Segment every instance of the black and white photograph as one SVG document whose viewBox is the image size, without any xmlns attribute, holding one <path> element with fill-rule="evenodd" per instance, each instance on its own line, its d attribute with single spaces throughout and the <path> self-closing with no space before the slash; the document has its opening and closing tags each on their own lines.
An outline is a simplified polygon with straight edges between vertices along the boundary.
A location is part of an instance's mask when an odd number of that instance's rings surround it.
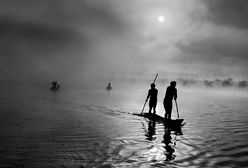
<svg viewBox="0 0 248 168">
<path fill-rule="evenodd" d="M 248 164 L 248 22 L 248 0 L 242 0 L 0 0 L 0 168 L 198 168 L 246 168 Z"/>
</svg>

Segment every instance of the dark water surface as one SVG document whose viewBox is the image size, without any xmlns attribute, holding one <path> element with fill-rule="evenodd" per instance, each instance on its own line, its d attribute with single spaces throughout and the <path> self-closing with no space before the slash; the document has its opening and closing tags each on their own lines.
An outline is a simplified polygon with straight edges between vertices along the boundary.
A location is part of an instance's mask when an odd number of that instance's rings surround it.
<svg viewBox="0 0 248 168">
<path fill-rule="evenodd" d="M 62 89 L 57 92 L 52 92 L 44 87 L 30 88 L 21 87 L 14 89 L 2 88 L 0 94 L 0 167 L 25 167 L 29 168 L 54 167 L 66 167 L 70 168 L 89 167 L 174 167 L 247 167 L 248 163 L 248 100 L 247 91 L 205 90 L 198 90 L 179 88 L 179 96 L 178 101 L 180 117 L 185 119 L 186 124 L 182 127 L 181 134 L 172 130 L 171 134 L 161 123 L 155 123 L 141 117 L 133 115 L 133 113 L 140 113 L 146 96 L 146 89 L 135 90 L 131 89 L 115 90 L 108 92 L 104 90 L 94 90 Z M 162 104 L 163 90 L 159 90 L 159 101 L 157 109 L 157 114 L 164 115 Z M 173 117 L 176 118 L 176 111 L 173 111 Z"/>
</svg>

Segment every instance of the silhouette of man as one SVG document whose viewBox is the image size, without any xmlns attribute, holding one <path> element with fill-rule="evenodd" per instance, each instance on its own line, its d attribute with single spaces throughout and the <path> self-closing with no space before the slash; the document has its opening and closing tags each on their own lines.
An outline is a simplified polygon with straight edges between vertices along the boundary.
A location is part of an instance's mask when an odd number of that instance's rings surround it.
<svg viewBox="0 0 248 168">
<path fill-rule="evenodd" d="M 173 102 L 172 103 L 174 97 L 174 100 L 178 99 L 177 98 L 177 94 L 176 83 L 177 82 L 173 81 L 171 83 L 170 81 L 170 86 L 167 87 L 165 97 L 163 101 L 163 103 L 165 110 L 165 119 L 171 119 L 172 106 Z"/>
<path fill-rule="evenodd" d="M 51 83 L 53 88 L 54 86 L 54 89 L 57 85 L 57 82 L 55 81 L 52 81 Z"/>
<path fill-rule="evenodd" d="M 51 89 L 58 89 L 60 86 L 57 81 L 52 81 L 51 84 L 52 84 Z"/>
<path fill-rule="evenodd" d="M 111 84 L 111 82 L 109 82 L 106 88 L 106 90 L 111 90 L 112 89 Z"/>
<path fill-rule="evenodd" d="M 155 85 L 153 82 L 151 85 L 151 89 L 149 89 L 146 101 L 148 101 L 149 98 L 149 113 L 151 113 L 152 108 L 153 110 L 153 114 L 157 114 L 156 113 L 157 97 L 158 91 L 155 87 Z"/>
</svg>

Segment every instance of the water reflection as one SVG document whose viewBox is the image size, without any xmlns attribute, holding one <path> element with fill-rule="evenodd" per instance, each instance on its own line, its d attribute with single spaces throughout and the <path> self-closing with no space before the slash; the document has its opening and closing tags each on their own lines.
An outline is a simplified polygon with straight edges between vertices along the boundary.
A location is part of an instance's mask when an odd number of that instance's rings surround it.
<svg viewBox="0 0 248 168">
<path fill-rule="evenodd" d="M 176 143 L 173 143 L 172 141 L 171 132 L 171 128 L 165 127 L 164 132 L 162 144 L 163 143 L 165 144 L 164 149 L 165 147 L 165 151 L 164 153 L 166 157 L 166 161 L 174 160 L 176 156 L 177 155 L 172 154 L 175 152 L 174 146 L 175 148 Z"/>
<path fill-rule="evenodd" d="M 176 157 L 175 152 L 176 142 L 178 141 L 177 136 L 183 135 L 181 127 L 168 127 L 168 125 L 164 124 L 162 127 L 163 131 L 162 134 L 160 133 L 156 134 L 156 131 L 160 132 L 161 131 L 160 127 L 161 128 L 159 124 L 158 129 L 157 131 L 156 128 L 156 121 L 150 120 L 149 120 L 147 130 L 145 127 L 145 134 L 146 140 L 153 142 L 152 149 L 160 149 L 161 153 L 159 151 L 160 155 L 159 159 L 160 158 L 165 161 L 171 161 L 175 159 Z M 156 141 L 156 140 L 163 140 L 158 143 Z M 161 139 L 160 138 L 159 135 L 162 135 L 163 135 L 163 137 L 161 136 Z M 163 149 L 161 152 L 161 148 Z M 151 157 L 151 152 L 150 155 Z M 156 155 L 159 153 L 155 154 Z M 163 154 L 163 158 L 162 156 Z"/>
<path fill-rule="evenodd" d="M 152 141 L 154 141 L 156 138 L 155 134 L 156 136 L 156 122 L 151 120 L 148 122 L 148 129 L 145 134 L 147 140 Z"/>
<path fill-rule="evenodd" d="M 175 159 L 176 157 L 175 152 L 175 148 L 177 140 L 178 139 L 176 139 L 178 135 L 183 135 L 181 128 L 182 127 L 178 127 L 174 128 L 168 127 L 165 125 L 164 126 L 164 132 L 163 139 L 162 143 L 166 144 L 164 145 L 165 151 L 164 153 L 166 157 L 166 160 L 164 161 L 170 161 Z M 173 140 L 171 134 L 171 133 L 173 129 L 175 136 Z"/>
</svg>

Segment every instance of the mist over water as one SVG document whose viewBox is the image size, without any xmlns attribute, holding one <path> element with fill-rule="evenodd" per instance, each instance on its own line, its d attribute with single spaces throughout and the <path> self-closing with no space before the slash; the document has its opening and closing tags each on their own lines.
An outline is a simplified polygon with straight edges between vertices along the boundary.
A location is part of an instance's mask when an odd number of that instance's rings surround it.
<svg viewBox="0 0 248 168">
<path fill-rule="evenodd" d="M 180 118 L 184 119 L 186 124 L 182 127 L 182 135 L 171 133 L 172 146 L 174 150 L 175 160 L 168 160 L 168 154 L 165 149 L 164 136 L 166 129 L 162 123 L 155 123 L 155 127 L 151 127 L 150 121 L 144 118 L 132 114 L 140 113 L 150 86 L 140 83 L 139 87 L 127 86 L 119 88 L 113 84 L 114 89 L 109 92 L 105 90 L 105 85 L 100 89 L 90 89 L 63 87 L 59 91 L 51 92 L 46 85 L 27 87 L 23 86 L 15 87 L 6 86 L 1 88 L 0 102 L 1 106 L 1 127 L 0 166 L 5 167 L 99 167 L 138 167 L 165 166 L 172 165 L 178 167 L 246 167 L 248 158 L 247 127 L 248 118 L 247 111 L 247 103 L 248 98 L 246 91 L 218 89 L 188 88 L 178 86 L 178 102 Z M 164 115 L 162 101 L 166 87 L 156 84 L 159 91 L 157 113 L 162 116 Z M 178 118 L 174 107 L 172 118 Z"/>
</svg>

